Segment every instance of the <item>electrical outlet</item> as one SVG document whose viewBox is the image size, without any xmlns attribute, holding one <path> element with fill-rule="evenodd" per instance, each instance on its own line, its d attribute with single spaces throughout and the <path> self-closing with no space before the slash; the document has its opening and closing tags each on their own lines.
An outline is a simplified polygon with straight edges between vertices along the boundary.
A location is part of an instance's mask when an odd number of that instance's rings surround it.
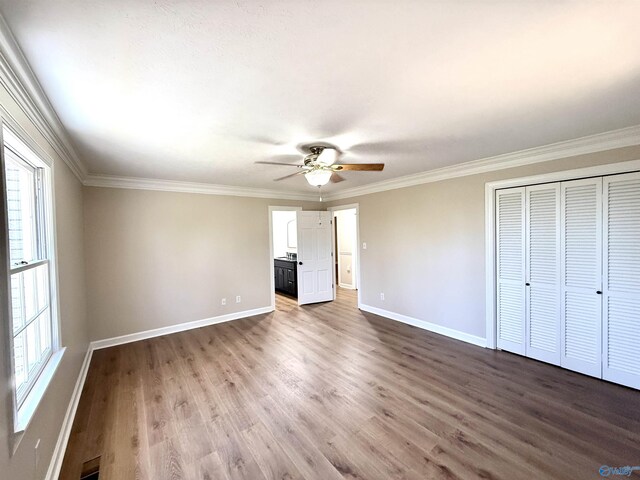
<svg viewBox="0 0 640 480">
<path fill-rule="evenodd" d="M 385 299 L 385 295 L 384 293 L 380 293 L 380 300 L 384 301 Z"/>
<path fill-rule="evenodd" d="M 226 305 L 226 298 L 222 298 L 221 303 L 222 306 Z"/>
<path fill-rule="evenodd" d="M 236 296 L 236 303 L 241 303 L 241 296 L 237 295 L 239 296 Z"/>
<path fill-rule="evenodd" d="M 363 250 L 366 250 L 367 248 L 367 243 L 365 242 L 363 242 L 362 245 Z"/>
</svg>

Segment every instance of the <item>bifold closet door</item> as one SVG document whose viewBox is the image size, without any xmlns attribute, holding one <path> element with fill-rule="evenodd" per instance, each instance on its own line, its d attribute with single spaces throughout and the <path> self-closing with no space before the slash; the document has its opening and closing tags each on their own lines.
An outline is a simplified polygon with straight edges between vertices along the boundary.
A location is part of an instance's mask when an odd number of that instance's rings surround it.
<svg viewBox="0 0 640 480">
<path fill-rule="evenodd" d="M 497 264 L 497 345 L 499 349 L 525 355 L 525 265 L 524 261 L 525 241 L 525 188 L 515 188 L 496 192 Z"/>
<path fill-rule="evenodd" d="M 608 176 L 603 179 L 604 187 L 604 246 L 605 266 L 603 280 L 604 307 L 603 312 L 603 379 L 640 389 L 640 173 Z"/>
<path fill-rule="evenodd" d="M 526 300 L 525 337 L 526 341 L 525 356 L 560 366 L 561 338 L 560 315 L 560 183 L 526 187 Z"/>
<path fill-rule="evenodd" d="M 598 377 L 602 376 L 602 232 L 602 178 L 568 181 L 561 184 L 561 319 L 561 366 L 581 373 Z"/>
</svg>

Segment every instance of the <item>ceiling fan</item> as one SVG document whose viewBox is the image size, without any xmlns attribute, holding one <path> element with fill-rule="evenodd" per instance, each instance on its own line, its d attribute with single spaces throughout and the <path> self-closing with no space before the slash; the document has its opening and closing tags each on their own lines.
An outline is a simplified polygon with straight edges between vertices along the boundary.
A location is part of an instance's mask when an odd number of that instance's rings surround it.
<svg viewBox="0 0 640 480">
<path fill-rule="evenodd" d="M 335 184 L 346 179 L 337 173 L 341 171 L 382 171 L 384 167 L 383 163 L 367 164 L 335 164 L 338 158 L 340 153 L 335 147 L 320 145 L 312 145 L 307 148 L 310 153 L 303 158 L 303 165 L 295 164 L 265 161 L 258 161 L 257 164 L 291 166 L 302 170 L 301 171 L 282 177 L 274 179 L 274 181 L 279 181 L 303 174 L 310 185 L 319 187 L 325 185 L 330 181 Z"/>
</svg>

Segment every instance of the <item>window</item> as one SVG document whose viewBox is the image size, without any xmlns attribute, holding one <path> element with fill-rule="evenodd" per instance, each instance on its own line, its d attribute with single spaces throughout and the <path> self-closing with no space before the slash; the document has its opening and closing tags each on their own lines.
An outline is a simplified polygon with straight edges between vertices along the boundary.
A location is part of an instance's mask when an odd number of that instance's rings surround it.
<svg viewBox="0 0 640 480">
<path fill-rule="evenodd" d="M 5 127 L 3 131 L 3 164 L 5 211 L 7 239 L 6 250 L 8 254 L 7 270 L 9 290 L 8 301 L 10 345 L 15 413 L 15 430 L 19 431 L 25 427 L 39 400 L 46 387 L 38 384 L 57 349 L 54 302 L 52 278 L 52 229 L 50 185 L 50 168 L 36 154 Z"/>
</svg>

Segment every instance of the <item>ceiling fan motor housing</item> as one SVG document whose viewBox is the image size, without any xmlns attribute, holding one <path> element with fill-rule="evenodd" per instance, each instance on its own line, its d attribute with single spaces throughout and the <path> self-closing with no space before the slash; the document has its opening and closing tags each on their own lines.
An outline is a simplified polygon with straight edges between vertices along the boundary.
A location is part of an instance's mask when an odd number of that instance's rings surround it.
<svg viewBox="0 0 640 480">
<path fill-rule="evenodd" d="M 320 146 L 312 146 L 308 148 L 311 152 L 311 153 L 304 157 L 304 158 L 303 162 L 305 166 L 311 163 L 316 161 L 322 152 L 325 148 L 326 147 Z"/>
</svg>

